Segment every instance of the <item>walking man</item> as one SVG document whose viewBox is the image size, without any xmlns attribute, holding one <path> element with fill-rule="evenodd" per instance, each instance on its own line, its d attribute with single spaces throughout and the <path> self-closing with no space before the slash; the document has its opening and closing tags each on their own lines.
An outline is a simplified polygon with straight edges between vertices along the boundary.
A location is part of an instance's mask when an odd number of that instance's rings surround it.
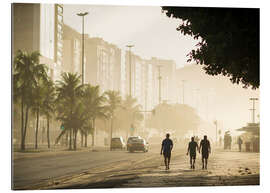
<svg viewBox="0 0 270 193">
<path fill-rule="evenodd" d="M 209 140 L 207 140 L 207 136 L 205 135 L 203 140 L 201 140 L 199 150 L 199 154 L 201 149 L 202 153 L 202 169 L 207 169 L 207 163 L 209 155 L 210 152 L 211 154 L 211 149 Z"/>
<path fill-rule="evenodd" d="M 194 137 L 191 137 L 191 143 L 190 141 L 188 147 L 187 152 L 187 156 L 189 153 L 190 157 L 190 167 L 191 169 L 195 169 L 196 152 L 196 150 L 200 150 L 199 149 L 198 145 L 196 141 L 194 141 Z"/>
<path fill-rule="evenodd" d="M 164 157 L 164 161 L 166 169 L 166 170 L 170 169 L 169 167 L 171 155 L 171 151 L 173 147 L 173 142 L 170 138 L 169 140 L 170 134 L 168 133 L 167 132 L 166 137 L 162 142 L 161 150 L 160 154 L 162 155 L 163 152 Z"/>
<path fill-rule="evenodd" d="M 241 153 L 241 146 L 243 142 L 240 136 L 238 138 L 237 144 L 238 142 L 239 150 Z"/>
</svg>

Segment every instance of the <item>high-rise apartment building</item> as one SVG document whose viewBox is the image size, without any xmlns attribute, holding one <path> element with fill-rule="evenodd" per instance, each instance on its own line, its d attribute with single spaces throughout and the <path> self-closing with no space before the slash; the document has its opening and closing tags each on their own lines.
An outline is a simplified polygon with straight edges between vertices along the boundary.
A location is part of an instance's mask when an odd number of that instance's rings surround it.
<svg viewBox="0 0 270 193">
<path fill-rule="evenodd" d="M 13 57 L 18 49 L 24 50 L 30 52 L 39 51 L 41 55 L 40 59 L 40 63 L 43 63 L 47 65 L 49 69 L 49 74 L 53 80 L 59 79 L 61 71 L 62 65 L 63 37 L 63 6 L 59 4 L 43 4 L 21 3 L 13 3 L 12 6 L 12 15 L 13 13 L 12 22 L 13 31 L 12 38 L 13 41 L 12 50 Z"/>
<path fill-rule="evenodd" d="M 109 90 L 121 91 L 121 49 L 114 45 L 107 42 L 100 38 L 90 38 L 86 36 L 85 37 L 85 83 L 89 83 L 93 85 L 100 85 L 100 91 L 103 92 Z"/>
<path fill-rule="evenodd" d="M 81 66 L 82 62 L 81 55 L 81 34 L 76 31 L 69 26 L 64 24 L 64 31 L 63 40 L 64 44 L 63 55 L 63 71 L 67 72 L 78 73 L 76 74 L 81 74 Z"/>
<path fill-rule="evenodd" d="M 128 52 L 127 50 L 125 58 L 125 87 L 124 85 L 126 95 L 130 95 L 130 85 L 131 87 L 131 96 L 137 98 L 138 103 L 146 110 L 152 109 L 159 104 L 159 85 L 161 90 L 161 102 L 166 101 L 170 103 L 176 103 L 175 83 L 175 72 L 176 66 L 174 60 L 167 60 L 156 58 L 144 59 L 139 56 Z M 160 67 L 160 74 L 161 78 L 160 85 L 159 84 L 159 65 Z M 131 74 L 131 85 L 130 82 L 130 72 Z M 131 67 L 131 72 L 129 71 Z"/>
</svg>

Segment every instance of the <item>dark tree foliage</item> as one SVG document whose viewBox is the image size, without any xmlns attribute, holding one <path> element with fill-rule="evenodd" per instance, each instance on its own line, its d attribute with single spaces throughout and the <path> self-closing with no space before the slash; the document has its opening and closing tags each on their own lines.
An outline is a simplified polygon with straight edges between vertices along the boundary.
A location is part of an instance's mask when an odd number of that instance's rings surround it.
<svg viewBox="0 0 270 193">
<path fill-rule="evenodd" d="M 237 84 L 242 83 L 244 88 L 251 87 L 254 89 L 259 88 L 260 83 L 259 72 L 259 9 L 243 8 L 209 8 L 187 7 L 162 7 L 162 9 L 166 14 L 169 17 L 181 19 L 177 30 L 186 35 L 190 35 L 195 39 L 199 40 L 196 50 L 192 50 L 188 55 L 189 57 L 188 62 L 194 61 L 198 64 L 204 65 L 203 68 L 208 75 L 216 75 L 221 74 L 229 77 L 232 82 Z"/>
</svg>

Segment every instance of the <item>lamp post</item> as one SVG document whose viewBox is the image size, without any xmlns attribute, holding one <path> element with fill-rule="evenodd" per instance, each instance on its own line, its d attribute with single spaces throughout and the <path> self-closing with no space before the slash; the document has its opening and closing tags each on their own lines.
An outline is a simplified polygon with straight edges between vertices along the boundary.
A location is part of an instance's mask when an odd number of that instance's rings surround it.
<svg viewBox="0 0 270 193">
<path fill-rule="evenodd" d="M 129 64 L 130 68 L 129 72 L 130 70 L 129 79 L 129 85 L 130 83 L 129 90 L 129 94 L 131 98 L 132 94 L 131 83 L 132 78 L 130 77 L 132 77 L 131 64 L 131 48 L 135 46 L 133 45 L 127 45 L 125 46 L 129 48 Z"/>
<path fill-rule="evenodd" d="M 250 98 L 251 101 L 253 101 L 253 108 L 252 109 L 248 109 L 252 111 L 252 123 L 255 123 L 255 109 L 256 111 L 255 106 L 255 101 L 259 99 L 257 98 Z"/>
<path fill-rule="evenodd" d="M 85 16 L 89 13 L 87 12 L 82 13 L 84 12 L 80 13 L 77 13 L 78 16 L 82 17 L 82 84 L 84 84 L 84 16 Z"/>
<path fill-rule="evenodd" d="M 159 75 L 158 74 L 159 86 L 159 104 L 161 104 L 161 80 L 162 78 L 160 69 L 162 66 L 163 65 L 159 65 L 157 66 Z"/>
<path fill-rule="evenodd" d="M 185 86 L 184 88 L 186 80 L 182 80 L 182 82 L 183 88 L 182 86 L 183 91 L 182 92 L 183 96 L 182 101 L 183 99 L 183 104 L 185 104 L 184 100 L 185 92 L 184 94 L 185 90 Z"/>
<path fill-rule="evenodd" d="M 215 120 L 214 123 L 216 127 L 216 146 L 218 144 L 217 137 L 217 123 L 218 125 L 217 120 Z"/>
</svg>

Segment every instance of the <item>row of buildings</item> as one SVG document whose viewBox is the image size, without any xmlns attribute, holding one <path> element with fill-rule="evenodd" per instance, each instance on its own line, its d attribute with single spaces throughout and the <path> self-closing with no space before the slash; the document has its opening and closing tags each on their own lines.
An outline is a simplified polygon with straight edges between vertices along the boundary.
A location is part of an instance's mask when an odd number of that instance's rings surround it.
<svg viewBox="0 0 270 193">
<path fill-rule="evenodd" d="M 120 92 L 123 97 L 130 94 L 130 65 L 131 67 L 131 92 L 132 96 L 137 98 L 138 103 L 142 105 L 143 109 L 149 110 L 159 103 L 159 71 L 158 66 L 161 66 L 160 71 L 161 80 L 160 84 L 162 101 L 176 102 L 175 85 L 175 71 L 176 65 L 173 60 L 165 60 L 153 57 L 149 59 L 145 59 L 127 50 L 122 50 L 117 46 L 107 42 L 101 38 L 91 37 L 86 34 L 84 40 L 85 46 L 84 69 L 84 82 L 94 85 L 99 85 L 102 92 L 109 90 L 115 90 Z M 41 54 L 40 62 L 48 65 L 49 70 L 49 74 L 53 80 L 60 80 L 62 72 L 69 72 L 81 74 L 82 70 L 82 34 L 64 23 L 63 15 L 64 9 L 62 4 L 34 4 L 16 3 L 12 5 L 13 21 L 12 25 L 13 31 L 12 37 L 13 43 L 13 56 L 18 49 L 22 49 L 29 52 L 39 50 Z"/>
<path fill-rule="evenodd" d="M 89 83 L 93 85 L 99 85 L 102 92 L 109 90 L 115 90 L 120 92 L 123 97 L 130 94 L 130 66 L 131 68 L 131 95 L 137 98 L 139 104 L 140 104 L 146 109 L 151 109 L 159 103 L 159 81 L 158 79 L 159 75 L 158 66 L 161 66 L 160 74 L 162 78 L 161 81 L 161 99 L 172 102 L 176 102 L 175 93 L 175 71 L 176 65 L 173 60 L 164 60 L 153 57 L 150 59 L 145 59 L 127 50 L 122 50 L 115 45 L 107 42 L 101 38 L 90 37 L 85 34 L 84 39 L 85 48 L 84 71 L 85 83 Z M 69 26 L 64 24 L 64 30 L 63 34 L 64 39 L 63 62 L 63 71 L 66 71 L 81 74 L 82 70 L 81 43 L 82 43 L 81 34 Z"/>
<path fill-rule="evenodd" d="M 109 90 L 119 91 L 123 98 L 131 93 L 132 96 L 137 98 L 137 102 L 141 105 L 142 110 L 151 110 L 158 104 L 163 101 L 171 103 L 176 103 L 177 97 L 175 72 L 177 67 L 173 60 L 167 60 L 154 57 L 146 59 L 139 56 L 125 48 L 121 49 L 117 46 L 106 41 L 101 38 L 90 37 L 87 33 L 84 37 L 84 82 L 93 85 L 99 85 L 101 92 Z M 15 56 L 17 50 L 21 49 L 28 52 L 39 51 L 41 55 L 40 59 L 40 63 L 46 64 L 49 70 L 49 76 L 55 81 L 61 79 L 61 73 L 66 72 L 82 74 L 82 34 L 69 26 L 65 24 L 63 16 L 64 11 L 64 6 L 60 4 L 45 4 L 13 3 L 12 8 L 12 55 Z M 13 136 L 14 144 L 18 144 L 20 140 L 20 132 L 19 109 L 13 108 L 13 120 Z M 35 132 L 35 119 L 31 113 L 29 121 L 29 131 L 26 137 L 28 145 L 33 145 Z M 46 143 L 45 137 L 46 121 L 43 117 L 40 117 L 40 132 L 38 137 L 39 143 Z M 56 120 L 51 126 L 50 135 L 53 142 L 59 134 L 60 130 L 60 124 Z M 108 134 L 99 132 L 97 135 L 99 140 L 95 140 L 97 144 L 103 144 L 103 138 L 108 138 Z"/>
</svg>

